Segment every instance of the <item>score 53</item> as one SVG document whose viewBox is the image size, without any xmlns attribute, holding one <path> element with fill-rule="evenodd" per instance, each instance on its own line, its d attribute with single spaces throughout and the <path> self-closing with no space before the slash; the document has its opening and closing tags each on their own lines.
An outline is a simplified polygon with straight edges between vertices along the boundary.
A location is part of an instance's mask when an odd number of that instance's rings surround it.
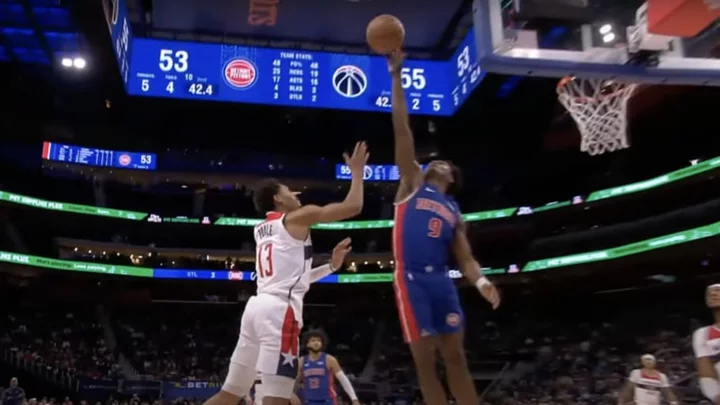
<svg viewBox="0 0 720 405">
<path fill-rule="evenodd" d="M 159 63 L 158 65 L 161 71 L 166 72 L 174 71 L 180 73 L 187 72 L 189 56 L 187 51 L 183 50 L 179 50 L 175 51 L 170 49 L 161 49 L 159 55 Z"/>
</svg>

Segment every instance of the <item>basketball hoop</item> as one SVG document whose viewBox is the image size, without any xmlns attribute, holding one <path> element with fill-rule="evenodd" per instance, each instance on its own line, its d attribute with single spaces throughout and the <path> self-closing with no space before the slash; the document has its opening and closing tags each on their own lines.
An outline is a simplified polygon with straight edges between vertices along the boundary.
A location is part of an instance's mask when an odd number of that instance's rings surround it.
<svg viewBox="0 0 720 405">
<path fill-rule="evenodd" d="M 596 155 L 629 147 L 627 135 L 627 109 L 628 101 L 636 88 L 636 84 L 623 83 L 605 79 L 570 77 L 565 77 L 558 82 L 557 89 L 558 99 L 574 119 L 581 134 L 581 151 Z"/>
</svg>

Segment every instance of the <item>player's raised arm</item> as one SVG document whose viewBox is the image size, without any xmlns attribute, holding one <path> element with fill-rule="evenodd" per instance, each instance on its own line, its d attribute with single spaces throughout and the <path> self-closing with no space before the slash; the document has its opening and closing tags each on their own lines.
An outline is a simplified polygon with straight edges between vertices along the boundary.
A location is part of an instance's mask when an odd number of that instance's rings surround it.
<svg viewBox="0 0 720 405">
<path fill-rule="evenodd" d="M 333 222 L 347 219 L 357 215 L 361 212 L 363 205 L 363 188 L 364 168 L 367 162 L 369 155 L 366 142 L 358 142 L 355 146 L 354 150 L 351 156 L 344 154 L 344 158 L 351 171 L 352 178 L 350 188 L 345 198 L 342 202 L 329 204 L 324 206 L 310 205 L 306 205 L 289 213 L 286 218 L 286 225 L 306 227 L 319 223 Z"/>
<path fill-rule="evenodd" d="M 343 371 L 339 364 L 338 360 L 333 356 L 327 355 L 326 359 L 328 367 L 330 371 L 337 379 L 340 383 L 343 389 L 353 402 L 353 405 L 359 405 L 358 398 L 351 383 L 348 378 Z"/>
<path fill-rule="evenodd" d="M 395 163 L 398 165 L 402 181 L 410 182 L 415 188 L 418 185 L 422 174 L 421 169 L 416 160 L 415 146 L 412 132 L 410 126 L 406 100 L 404 90 L 402 86 L 402 66 L 405 55 L 400 50 L 388 56 L 388 66 L 390 74 L 392 78 L 392 119 L 395 142 Z"/>
<path fill-rule="evenodd" d="M 720 405 L 720 382 L 712 359 L 713 351 L 708 347 L 706 336 L 707 332 L 706 328 L 700 328 L 693 333 L 693 349 L 696 359 L 697 374 L 700 387 L 703 394 L 716 405 Z"/>
<path fill-rule="evenodd" d="M 466 227 L 464 221 L 460 220 L 457 226 L 453 246 L 453 251 L 458 265 L 465 278 L 477 288 L 481 294 L 492 306 L 494 310 L 499 306 L 500 302 L 499 294 L 493 284 L 483 275 L 481 267 L 474 256 L 469 242 L 467 238 Z"/>
</svg>

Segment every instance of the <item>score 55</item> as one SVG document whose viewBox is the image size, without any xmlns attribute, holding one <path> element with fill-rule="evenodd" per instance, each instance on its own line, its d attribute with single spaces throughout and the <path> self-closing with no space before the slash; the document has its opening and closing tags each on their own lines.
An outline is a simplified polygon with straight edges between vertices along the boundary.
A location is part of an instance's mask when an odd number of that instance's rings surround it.
<svg viewBox="0 0 720 405">
<path fill-rule="evenodd" d="M 427 83 L 425 76 L 425 69 L 421 68 L 401 68 L 401 81 L 403 89 L 407 89 L 412 87 L 415 90 L 422 90 L 426 87 Z"/>
<path fill-rule="evenodd" d="M 179 50 L 175 51 L 170 49 L 161 49 L 159 55 L 159 63 L 158 65 L 161 71 L 166 72 L 174 71 L 180 73 L 187 71 L 188 67 L 188 62 L 189 56 L 187 51 L 183 50 Z"/>
</svg>

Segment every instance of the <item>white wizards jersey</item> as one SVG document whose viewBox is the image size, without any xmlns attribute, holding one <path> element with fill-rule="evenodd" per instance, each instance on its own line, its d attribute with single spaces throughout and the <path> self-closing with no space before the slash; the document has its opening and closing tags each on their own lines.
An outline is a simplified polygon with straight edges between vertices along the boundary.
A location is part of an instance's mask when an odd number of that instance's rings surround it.
<svg viewBox="0 0 720 405">
<path fill-rule="evenodd" d="M 696 358 L 710 357 L 716 370 L 720 375 L 720 329 L 712 324 L 711 326 L 702 327 L 696 330 L 693 335 L 693 349 Z"/>
<path fill-rule="evenodd" d="M 292 306 L 299 321 L 302 321 L 302 309 L 303 299 L 310 286 L 310 269 L 312 265 L 312 243 L 309 235 L 304 241 L 297 240 L 288 233 L 284 225 L 284 214 L 279 212 L 268 212 L 265 222 L 255 226 L 254 231 L 256 246 L 256 270 L 257 294 L 269 294 L 287 299 Z"/>
<path fill-rule="evenodd" d="M 629 380 L 634 384 L 634 403 L 640 405 L 660 405 L 662 393 L 662 389 L 670 387 L 667 377 L 664 373 L 657 372 L 655 373 L 649 373 L 640 369 L 635 369 L 630 374 Z"/>
</svg>

